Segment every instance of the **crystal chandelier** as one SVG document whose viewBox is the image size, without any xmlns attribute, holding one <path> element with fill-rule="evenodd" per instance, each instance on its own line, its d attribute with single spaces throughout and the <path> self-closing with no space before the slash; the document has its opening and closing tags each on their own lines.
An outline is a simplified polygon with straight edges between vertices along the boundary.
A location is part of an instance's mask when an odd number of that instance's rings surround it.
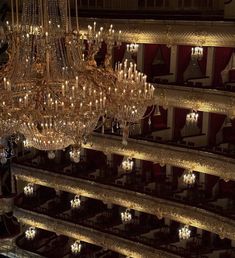
<svg viewBox="0 0 235 258">
<path fill-rule="evenodd" d="M 127 157 L 126 156 L 123 160 L 121 166 L 122 164 L 122 169 L 127 172 L 128 172 L 132 171 L 134 163 L 132 159 L 133 158 Z"/>
<path fill-rule="evenodd" d="M 195 184 L 196 180 L 196 176 L 195 175 L 192 171 L 186 170 L 184 172 L 183 178 L 183 182 L 188 185 L 192 185 Z"/>
<path fill-rule="evenodd" d="M 198 121 L 199 115 L 197 112 L 198 111 L 192 110 L 191 109 L 190 113 L 187 114 L 186 119 L 186 124 L 189 125 L 196 125 Z"/>
<path fill-rule="evenodd" d="M 127 44 L 126 49 L 128 50 L 126 51 L 132 54 L 136 54 L 138 52 L 139 46 L 139 45 L 135 43 L 130 43 L 132 44 Z"/>
<path fill-rule="evenodd" d="M 9 133 L 16 131 L 24 136 L 28 147 L 49 151 L 52 157 L 52 151 L 63 149 L 71 145 L 74 151 L 71 152 L 71 158 L 77 163 L 79 159 L 79 152 L 82 145 L 97 127 L 97 123 L 100 117 L 107 115 L 115 117 L 122 123 L 123 133 L 123 143 L 126 144 L 129 132 L 129 123 L 139 121 L 143 116 L 148 105 L 152 105 L 153 99 L 154 87 L 146 82 L 146 76 L 138 72 L 135 64 L 130 63 L 118 64 L 115 71 L 111 68 L 112 48 L 121 45 L 121 32 L 116 33 L 111 25 L 107 32 L 102 28 L 96 31 L 96 23 L 88 28 L 88 32 L 83 35 L 80 34 L 78 19 L 77 0 L 75 1 L 76 9 L 76 31 L 72 26 L 71 8 L 69 0 L 53 1 L 34 0 L 30 1 L 23 0 L 22 14 L 19 18 L 19 0 L 14 0 L 12 6 L 12 22 L 7 24 L 8 30 L 6 34 L 9 44 L 10 57 L 0 76 L 0 93 L 3 97 L 0 103 L 0 128 Z M 104 68 L 97 67 L 94 57 L 99 50 L 103 41 L 107 43 L 107 51 Z"/>
<path fill-rule="evenodd" d="M 90 26 L 86 37 L 88 41 L 87 56 L 83 55 L 84 45 L 84 40 L 79 33 L 78 26 L 76 33 L 72 30 L 70 1 L 65 0 L 57 2 L 44 0 L 23 1 L 22 18 L 19 22 L 18 0 L 15 0 L 15 9 L 13 5 L 11 10 L 16 9 L 16 14 L 12 11 L 12 24 L 8 26 L 8 36 L 10 44 L 11 55 L 7 68 L 3 72 L 2 85 L 2 91 L 11 94 L 10 103 L 6 104 L 6 109 L 19 123 L 19 132 L 25 136 L 28 146 L 43 150 L 51 151 L 64 148 L 74 144 L 80 146 L 86 136 L 93 131 L 99 118 L 104 112 L 106 108 L 105 81 L 111 81 L 102 71 L 95 67 L 94 56 L 98 51 L 103 40 L 103 29 L 96 33 Z"/>
<path fill-rule="evenodd" d="M 23 190 L 25 195 L 28 197 L 32 197 L 34 194 L 34 185 L 30 183 L 28 185 L 27 183 L 27 187 L 26 185 Z"/>
<path fill-rule="evenodd" d="M 81 252 L 82 245 L 81 244 L 79 240 L 76 240 L 71 246 L 71 250 L 72 254 L 77 255 Z"/>
<path fill-rule="evenodd" d="M 179 230 L 179 239 L 182 240 L 188 240 L 190 238 L 191 234 L 191 230 L 190 230 L 188 225 L 186 225 L 180 229 Z"/>
<path fill-rule="evenodd" d="M 131 215 L 130 209 L 127 209 L 123 212 L 121 212 L 121 219 L 123 224 L 127 224 L 131 223 L 132 219 L 132 213 Z"/>
<path fill-rule="evenodd" d="M 27 240 L 33 240 L 35 238 L 36 234 L 36 228 L 35 227 L 31 227 L 25 231 L 25 236 Z"/>
<path fill-rule="evenodd" d="M 129 123 L 133 123 L 137 122 L 143 118 L 146 110 L 148 106 L 152 106 L 154 102 L 154 86 L 148 83 L 147 82 L 147 76 L 137 71 L 137 65 L 132 63 L 128 63 L 128 60 L 125 60 L 124 64 L 120 63 L 116 64 L 115 73 L 117 81 L 113 90 L 109 89 L 113 103 L 111 107 L 111 111 L 114 117 L 119 121 L 121 121 L 121 125 L 123 129 L 123 144 L 126 145 L 129 134 Z"/>
<path fill-rule="evenodd" d="M 76 209 L 80 208 L 81 202 L 80 197 L 81 196 L 77 195 L 74 197 L 75 198 L 71 200 L 70 203 L 72 209 Z"/>
<path fill-rule="evenodd" d="M 192 47 L 191 52 L 191 56 L 192 60 L 202 60 L 203 56 L 203 47 Z"/>
</svg>

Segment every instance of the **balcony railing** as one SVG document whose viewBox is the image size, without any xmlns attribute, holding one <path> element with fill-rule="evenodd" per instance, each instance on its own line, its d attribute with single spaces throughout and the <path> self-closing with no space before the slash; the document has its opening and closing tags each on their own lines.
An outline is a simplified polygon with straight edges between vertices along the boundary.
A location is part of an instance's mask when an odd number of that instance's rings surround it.
<svg viewBox="0 0 235 258">
<path fill-rule="evenodd" d="M 119 253 L 125 255 L 139 258 L 143 257 L 156 258 L 169 258 L 186 257 L 184 256 L 180 256 L 176 254 L 168 252 L 162 248 L 156 249 L 138 242 L 121 237 L 115 234 L 115 232 L 111 233 L 103 228 L 97 229 L 93 223 L 89 223 L 87 222 L 76 224 L 72 222 L 66 221 L 66 218 L 61 219 L 49 216 L 44 214 L 45 210 L 42 210 L 41 213 L 36 212 L 17 207 L 14 212 L 14 214 L 18 219 L 21 223 L 61 234 L 62 234 L 71 238 L 78 239 L 85 242 L 101 246 Z"/>
<path fill-rule="evenodd" d="M 191 109 L 193 108 L 200 111 L 214 113 L 224 114 L 230 117 L 235 117 L 235 93 L 209 89 L 200 89 L 188 87 L 169 85 L 156 85 L 156 90 L 155 95 L 156 103 L 161 106 L 170 107 L 175 107 Z"/>
<path fill-rule="evenodd" d="M 32 168 L 20 165 L 14 165 L 12 170 L 17 179 L 31 183 L 57 189 L 63 191 L 87 197 L 104 201 L 106 203 L 111 203 L 125 207 L 131 208 L 135 210 L 152 214 L 161 218 L 164 217 L 203 229 L 217 234 L 223 237 L 235 240 L 235 222 L 233 219 L 221 216 L 201 208 L 191 206 L 165 199 L 154 197 L 147 194 L 120 188 L 115 186 L 94 182 L 94 181 L 71 177 L 51 172 L 39 169 Z"/>
</svg>

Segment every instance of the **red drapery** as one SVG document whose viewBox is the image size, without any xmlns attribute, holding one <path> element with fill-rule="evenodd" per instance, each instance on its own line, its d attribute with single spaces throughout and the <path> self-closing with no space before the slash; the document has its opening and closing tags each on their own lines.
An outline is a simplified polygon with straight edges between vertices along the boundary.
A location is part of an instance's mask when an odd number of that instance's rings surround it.
<svg viewBox="0 0 235 258">
<path fill-rule="evenodd" d="M 220 47 L 216 47 L 215 50 L 215 56 L 214 69 L 213 84 L 215 87 L 222 86 L 223 82 L 222 84 L 221 72 L 224 70 L 230 59 L 234 50 L 233 48 Z"/>
<path fill-rule="evenodd" d="M 168 74 L 170 70 L 170 48 L 169 48 L 165 45 L 150 44 L 146 44 L 144 47 L 144 73 L 151 79 L 155 76 L 164 74 Z M 164 64 L 154 65 L 153 66 L 153 62 L 159 50 L 161 51 L 162 57 L 164 61 Z"/>
<path fill-rule="evenodd" d="M 180 45 L 182 46 L 178 46 L 178 56 L 177 73 L 177 83 L 184 83 L 184 75 L 183 77 L 184 72 L 189 64 L 191 57 L 191 46 L 184 46 Z"/>
<path fill-rule="evenodd" d="M 122 62 L 122 60 L 123 60 L 126 49 L 126 43 L 121 43 L 123 44 L 119 47 L 116 47 L 114 50 L 113 61 L 114 59 L 114 64 L 116 64 L 118 62 Z"/>
<path fill-rule="evenodd" d="M 208 134 L 209 140 L 209 145 L 211 146 L 215 145 L 216 141 L 216 135 L 221 127 L 224 121 L 225 117 L 225 115 L 218 114 L 212 113 L 210 115 L 210 121 L 209 136 Z"/>
</svg>

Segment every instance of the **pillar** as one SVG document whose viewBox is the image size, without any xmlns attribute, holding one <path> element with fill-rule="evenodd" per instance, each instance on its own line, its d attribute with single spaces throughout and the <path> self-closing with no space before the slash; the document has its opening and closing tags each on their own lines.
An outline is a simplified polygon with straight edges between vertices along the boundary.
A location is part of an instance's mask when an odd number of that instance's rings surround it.
<svg viewBox="0 0 235 258">
<path fill-rule="evenodd" d="M 215 53 L 215 48 L 213 47 L 208 47 L 207 52 L 207 61 L 206 72 L 206 76 L 209 77 L 207 83 L 209 84 L 207 85 L 212 85 L 212 81 L 214 69 Z"/>
<path fill-rule="evenodd" d="M 137 67 L 138 71 L 143 72 L 144 70 L 144 44 L 139 44 L 139 46 L 137 54 Z"/>
<path fill-rule="evenodd" d="M 177 70 L 178 54 L 178 47 L 177 45 L 174 45 L 172 46 L 171 47 L 170 65 L 170 73 L 172 73 L 170 81 L 173 82 L 175 82 L 177 78 Z"/>
</svg>

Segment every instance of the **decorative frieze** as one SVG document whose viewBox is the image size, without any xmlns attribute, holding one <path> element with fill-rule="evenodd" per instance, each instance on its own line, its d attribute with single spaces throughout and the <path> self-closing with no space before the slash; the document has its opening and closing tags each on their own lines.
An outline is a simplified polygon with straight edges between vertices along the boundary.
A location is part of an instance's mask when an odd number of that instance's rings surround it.
<svg viewBox="0 0 235 258">
<path fill-rule="evenodd" d="M 218 234 L 222 238 L 226 237 L 226 238 L 235 240 L 235 221 L 226 217 L 221 216 L 203 209 L 175 202 L 128 190 L 87 180 L 76 178 L 74 178 L 63 175 L 58 176 L 58 174 L 51 172 L 19 165 L 13 165 L 12 170 L 17 179 L 36 184 L 53 188 L 78 195 L 101 200 L 105 203 L 111 203 L 139 211 L 148 213 L 156 216 L 160 218 L 164 217 L 173 220 Z"/>
<path fill-rule="evenodd" d="M 114 235 L 76 224 L 64 221 L 59 219 L 51 218 L 45 215 L 30 211 L 19 208 L 15 208 L 14 214 L 17 218 L 19 222 L 25 224 L 53 232 L 63 235 L 89 243 L 101 246 L 104 248 L 117 252 L 129 257 L 142 258 L 174 258 L 181 257 L 176 255 L 168 253 L 164 251 L 149 247 L 138 242 L 134 242 L 130 240 L 119 237 Z"/>
<path fill-rule="evenodd" d="M 176 107 L 192 109 L 205 112 L 224 114 L 229 116 L 231 118 L 235 118 L 235 94 L 232 92 L 228 92 L 217 90 L 207 89 L 203 89 L 179 86 L 169 85 L 156 85 L 155 98 L 157 104 L 166 108 L 169 107 Z"/>
<path fill-rule="evenodd" d="M 126 42 L 157 44 L 176 45 L 188 45 L 193 46 L 198 45 L 203 46 L 234 47 L 235 43 L 235 37 L 234 39 L 235 30 L 233 22 L 201 21 L 178 21 L 148 20 L 143 20 L 109 19 L 95 19 L 97 26 L 101 26 L 106 27 L 106 25 L 112 23 L 115 29 L 122 31 L 123 37 Z M 82 18 L 80 21 L 81 29 L 86 31 L 88 24 L 93 24 L 94 18 Z"/>
</svg>

